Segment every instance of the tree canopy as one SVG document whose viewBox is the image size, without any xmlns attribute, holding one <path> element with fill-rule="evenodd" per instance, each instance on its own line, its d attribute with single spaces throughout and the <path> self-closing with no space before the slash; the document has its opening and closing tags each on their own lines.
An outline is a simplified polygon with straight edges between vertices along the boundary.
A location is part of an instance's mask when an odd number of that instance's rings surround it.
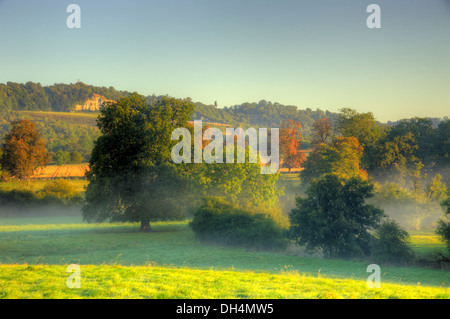
<svg viewBox="0 0 450 319">
<path fill-rule="evenodd" d="M 28 120 L 12 121 L 10 132 L 5 136 L 2 148 L 1 165 L 3 169 L 8 171 L 13 176 L 20 178 L 24 178 L 32 175 L 35 169 L 46 164 L 49 160 L 49 155 L 45 147 L 45 143 L 36 127 L 34 123 Z"/>
<path fill-rule="evenodd" d="M 362 163 L 366 168 L 371 160 L 371 158 L 374 154 L 374 148 L 385 133 L 385 128 L 378 124 L 371 112 L 365 113 L 359 113 L 352 109 L 348 108 L 342 108 L 335 121 L 335 131 L 343 137 L 355 137 L 359 142 L 365 151 L 362 159 Z"/>
<path fill-rule="evenodd" d="M 357 177 L 367 179 L 367 174 L 361 167 L 361 158 L 363 154 L 363 149 L 356 138 L 352 137 L 335 137 L 330 144 L 323 143 L 317 145 L 311 152 L 304 163 L 304 169 L 301 173 L 302 178 L 306 182 L 323 177 L 324 175 L 332 173 L 344 178 Z"/>
<path fill-rule="evenodd" d="M 181 167 L 170 162 L 171 147 L 175 144 L 171 139 L 171 132 L 178 127 L 186 127 L 193 109 L 192 103 L 172 98 L 165 98 L 152 105 L 148 104 L 143 96 L 132 94 L 128 97 L 121 99 L 102 109 L 98 122 L 98 126 L 102 134 L 95 143 L 90 162 L 90 170 L 87 176 L 89 183 L 86 192 L 86 203 L 83 209 L 83 218 L 88 221 L 141 221 L 141 230 L 146 231 L 150 230 L 149 221 L 169 219 L 179 219 L 183 217 L 182 196 L 187 190 L 187 179 Z"/>
<path fill-rule="evenodd" d="M 304 152 L 300 150 L 301 141 L 303 140 L 302 131 L 301 132 L 302 127 L 300 123 L 296 121 L 292 120 L 286 120 L 283 124 L 280 133 L 279 142 L 280 154 L 282 158 L 283 162 L 283 166 L 288 168 L 290 172 L 290 170 L 301 166 L 305 160 L 305 156 Z"/>
<path fill-rule="evenodd" d="M 330 173 L 319 180 L 312 181 L 307 191 L 307 197 L 297 197 L 296 208 L 293 209 L 290 215 L 290 237 L 300 245 L 304 245 L 310 250 L 321 250 L 326 257 L 341 257 L 346 258 L 370 255 L 370 243 L 371 237 L 369 231 L 376 228 L 384 214 L 382 210 L 372 205 L 366 204 L 365 200 L 373 196 L 373 185 L 367 181 L 357 178 L 344 179 Z"/>
</svg>

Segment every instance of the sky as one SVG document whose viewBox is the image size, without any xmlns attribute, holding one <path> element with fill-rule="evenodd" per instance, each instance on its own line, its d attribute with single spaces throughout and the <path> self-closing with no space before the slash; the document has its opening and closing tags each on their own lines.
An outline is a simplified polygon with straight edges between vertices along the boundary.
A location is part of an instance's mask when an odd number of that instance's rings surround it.
<svg viewBox="0 0 450 319">
<path fill-rule="evenodd" d="M 140 1 L 58 0 L 46 1 L 0 0 L 0 83 L 33 81 L 46 85 L 57 83 L 74 83 L 80 80 L 89 85 L 106 86 L 147 95 L 168 95 L 180 98 L 188 97 L 206 104 L 217 102 L 220 107 L 264 100 L 306 108 L 335 111 L 348 106 L 360 112 L 372 112 L 377 120 L 385 122 L 414 117 L 442 117 L 450 115 L 450 0 L 249 0 L 180 0 Z M 381 10 L 381 28 L 368 28 L 366 21 L 370 13 L 366 13 L 367 5 L 377 3 Z M 66 22 L 68 15 L 66 8 L 73 3 L 81 7 L 81 28 L 68 28 Z"/>
</svg>

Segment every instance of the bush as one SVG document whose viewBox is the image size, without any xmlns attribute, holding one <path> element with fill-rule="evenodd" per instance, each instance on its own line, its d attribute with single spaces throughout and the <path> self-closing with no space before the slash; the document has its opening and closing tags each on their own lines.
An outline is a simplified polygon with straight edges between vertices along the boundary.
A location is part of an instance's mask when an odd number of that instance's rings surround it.
<svg viewBox="0 0 450 319">
<path fill-rule="evenodd" d="M 1 179 L 0 180 L 4 182 L 9 182 L 11 180 L 11 176 L 10 172 L 9 172 L 5 170 L 1 171 L 0 172 Z"/>
<path fill-rule="evenodd" d="M 58 179 L 47 182 L 43 189 L 38 193 L 41 199 L 48 202 L 56 202 L 65 204 L 72 203 L 76 203 L 81 201 L 81 197 L 79 193 L 75 190 L 73 186 L 69 181 L 62 179 Z"/>
<path fill-rule="evenodd" d="M 407 241 L 410 235 L 406 231 L 400 228 L 399 224 L 392 220 L 386 220 L 381 223 L 375 234 L 375 237 L 372 242 L 371 246 L 372 252 L 372 257 L 379 263 L 401 264 L 405 265 L 411 262 L 414 258 L 414 254 L 411 248 L 407 245 Z"/>
<path fill-rule="evenodd" d="M 50 204 L 53 205 L 60 205 L 64 206 L 69 205 L 77 205 L 81 203 L 82 197 L 80 193 L 76 191 L 71 183 L 66 180 L 61 180 L 48 181 L 41 191 L 37 192 L 22 188 L 9 190 L 0 190 L 0 209 L 2 214 L 15 214 L 18 212 L 27 212 L 31 213 L 35 209 L 41 207 L 45 207 Z"/>
<path fill-rule="evenodd" d="M 214 197 L 207 197 L 199 209 L 194 214 L 194 218 L 191 222 L 190 225 L 198 238 L 203 241 L 208 241 L 226 245 L 243 246 L 256 248 L 271 249 L 282 248 L 286 246 L 287 242 L 283 235 L 284 228 L 275 222 L 271 217 L 263 213 L 256 213 L 246 210 L 241 209 L 236 206 L 232 205 L 220 198 Z"/>
<path fill-rule="evenodd" d="M 26 190 L 12 190 L 10 191 L 0 191 L 0 202 L 1 206 L 7 206 L 11 207 L 16 206 L 27 206 L 34 203 L 38 200 L 36 196 L 32 191 Z"/>
<path fill-rule="evenodd" d="M 11 216 L 15 216 L 18 214 L 26 213 L 31 213 L 36 206 L 36 204 L 40 203 L 39 199 L 34 192 L 28 190 L 18 189 L 6 191 L 4 190 L 0 190 L 0 215 L 6 217 Z"/>
</svg>

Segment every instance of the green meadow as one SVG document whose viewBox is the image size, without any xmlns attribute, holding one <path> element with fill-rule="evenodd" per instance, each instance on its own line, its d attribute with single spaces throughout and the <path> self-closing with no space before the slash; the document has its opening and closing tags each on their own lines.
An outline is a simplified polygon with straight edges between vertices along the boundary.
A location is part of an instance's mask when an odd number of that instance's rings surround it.
<svg viewBox="0 0 450 319">
<path fill-rule="evenodd" d="M 381 288 L 368 288 L 366 282 L 368 275 L 366 269 L 370 262 L 324 259 L 308 255 L 302 248 L 292 246 L 281 252 L 259 251 L 201 243 L 195 237 L 187 222 L 161 222 L 152 224 L 152 233 L 140 233 L 138 224 L 91 224 L 83 223 L 80 216 L 67 216 L 0 218 L 0 297 L 5 298 L 450 298 L 450 275 L 449 271 L 427 267 L 398 267 L 390 265 L 381 265 Z M 445 250 L 445 246 L 431 230 L 412 233 L 410 245 L 419 257 Z M 69 289 L 66 285 L 67 278 L 70 274 L 65 271 L 69 264 L 78 264 L 81 269 L 81 289 Z"/>
</svg>

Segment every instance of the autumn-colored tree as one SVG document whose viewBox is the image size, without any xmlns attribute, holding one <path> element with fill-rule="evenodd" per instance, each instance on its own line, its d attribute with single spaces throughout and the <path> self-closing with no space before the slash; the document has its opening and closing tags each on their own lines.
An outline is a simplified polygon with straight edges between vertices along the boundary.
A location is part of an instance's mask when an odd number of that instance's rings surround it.
<svg viewBox="0 0 450 319">
<path fill-rule="evenodd" d="M 312 128 L 313 132 L 312 141 L 312 145 L 315 146 L 320 144 L 329 142 L 331 140 L 332 134 L 332 126 L 330 120 L 327 118 L 321 118 L 323 119 L 319 119 L 313 123 Z"/>
<path fill-rule="evenodd" d="M 41 137 L 39 130 L 37 130 L 35 124 L 26 118 L 25 120 L 13 121 L 11 131 L 5 136 L 2 148 L 1 164 L 3 169 L 7 171 L 13 176 L 20 178 L 24 178 L 32 175 L 35 169 L 48 163 L 50 156 L 45 147 L 45 142 Z"/>
<path fill-rule="evenodd" d="M 280 150 L 280 154 L 283 161 L 283 166 L 289 168 L 289 173 L 292 168 L 301 166 L 305 160 L 305 154 L 300 149 L 300 143 L 302 139 L 302 133 L 301 129 L 302 127 L 300 123 L 294 120 L 288 119 L 282 125 L 280 132 L 279 142 Z"/>
<path fill-rule="evenodd" d="M 372 112 L 364 113 L 359 113 L 352 109 L 348 108 L 342 108 L 335 121 L 335 132 L 344 137 L 356 137 L 364 149 L 364 153 L 362 159 L 362 165 L 366 168 L 370 167 L 373 160 L 373 157 L 377 155 L 376 147 L 381 139 L 386 135 L 386 127 L 377 123 Z"/>
<path fill-rule="evenodd" d="M 370 112 L 366 113 L 359 113 L 352 109 L 348 108 L 342 108 L 336 120 L 336 132 L 345 137 L 356 137 L 361 145 L 365 148 L 372 146 L 384 135 L 383 127 L 378 124 L 374 117 L 373 113 Z"/>
<path fill-rule="evenodd" d="M 331 144 L 320 144 L 312 150 L 304 164 L 304 170 L 301 172 L 302 178 L 305 182 L 320 178 L 327 174 L 333 174 L 346 179 L 353 177 L 357 177 L 366 180 L 368 176 L 366 171 L 361 168 L 361 158 L 363 154 L 363 148 L 355 137 L 335 137 Z"/>
</svg>

